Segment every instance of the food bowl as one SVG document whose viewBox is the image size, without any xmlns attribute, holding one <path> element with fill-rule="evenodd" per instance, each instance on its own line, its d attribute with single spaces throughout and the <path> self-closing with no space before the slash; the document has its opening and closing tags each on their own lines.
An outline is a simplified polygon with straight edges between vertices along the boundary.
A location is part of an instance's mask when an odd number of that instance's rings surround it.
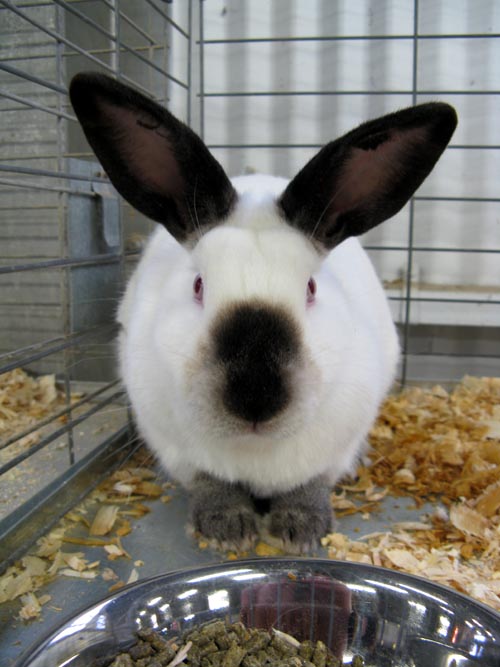
<svg viewBox="0 0 500 667">
<path fill-rule="evenodd" d="M 250 627 L 275 628 L 300 639 L 322 640 L 345 665 L 351 665 L 354 656 L 362 656 L 366 667 L 500 667 L 500 614 L 453 590 L 416 577 L 369 565 L 303 558 L 245 560 L 165 574 L 125 587 L 112 596 L 75 616 L 20 659 L 16 667 L 89 667 L 106 664 L 106 659 L 133 644 L 137 630 L 153 627 L 169 638 L 214 619 L 240 620 Z"/>
</svg>

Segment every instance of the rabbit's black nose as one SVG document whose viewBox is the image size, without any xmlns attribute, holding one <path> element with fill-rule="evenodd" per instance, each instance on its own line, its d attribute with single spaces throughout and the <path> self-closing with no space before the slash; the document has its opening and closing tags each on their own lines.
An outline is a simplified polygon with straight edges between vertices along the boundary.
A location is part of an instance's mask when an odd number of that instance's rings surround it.
<svg viewBox="0 0 500 667">
<path fill-rule="evenodd" d="M 213 332 L 216 362 L 223 368 L 222 391 L 222 400 L 227 410 L 234 415 L 254 424 L 267 421 L 285 409 L 289 403 L 292 395 L 292 369 L 299 359 L 300 349 L 298 329 L 291 317 L 282 309 L 258 303 L 235 305 L 226 311 L 218 320 Z"/>
</svg>

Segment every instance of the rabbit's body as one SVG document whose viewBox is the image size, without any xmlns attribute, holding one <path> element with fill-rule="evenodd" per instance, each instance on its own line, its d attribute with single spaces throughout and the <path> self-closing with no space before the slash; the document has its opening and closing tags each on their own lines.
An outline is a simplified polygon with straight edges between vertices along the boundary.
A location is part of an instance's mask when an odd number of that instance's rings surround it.
<svg viewBox="0 0 500 667">
<path fill-rule="evenodd" d="M 121 372 L 143 437 L 170 473 L 190 489 L 190 520 L 196 531 L 225 545 L 246 548 L 256 540 L 259 530 L 258 514 L 264 512 L 269 532 L 295 551 L 306 551 L 316 543 L 332 526 L 331 486 L 342 474 L 353 470 L 381 401 L 394 378 L 399 348 L 386 297 L 368 258 L 355 238 L 398 212 L 435 165 L 455 129 L 457 115 L 449 105 L 427 103 L 370 121 L 328 144 L 291 180 L 255 175 L 231 180 L 195 133 L 153 101 L 107 76 L 92 73 L 75 76 L 70 91 L 73 105 L 89 141 L 115 187 L 134 207 L 161 225 L 150 240 L 127 289 L 119 310 Z"/>
<path fill-rule="evenodd" d="M 398 341 L 385 295 L 369 259 L 356 238 L 348 239 L 334 249 L 321 265 L 310 241 L 279 218 L 274 211 L 275 201 L 287 182 L 280 178 L 249 176 L 232 180 L 237 192 L 246 192 L 226 224 L 206 233 L 192 256 L 161 227 L 153 235 L 127 288 L 118 316 L 123 328 L 119 341 L 122 377 L 136 412 L 139 429 L 167 470 L 185 485 L 190 485 L 196 473 L 203 471 L 232 482 L 245 482 L 254 494 L 266 496 L 293 488 L 325 473 L 331 483 L 353 468 L 379 405 L 394 378 L 398 354 Z M 225 304 L 255 299 L 265 303 L 286 304 L 300 326 L 305 359 L 295 378 L 297 394 L 280 417 L 254 432 L 244 420 L 239 421 L 219 408 L 217 393 L 209 390 L 215 370 L 206 351 L 211 319 L 223 315 Z M 190 297 L 194 278 L 200 270 L 205 277 L 211 309 L 203 309 Z M 306 306 L 304 287 L 311 273 L 317 282 L 317 298 L 313 309 Z M 261 270 L 271 264 L 274 268 L 271 276 Z"/>
</svg>

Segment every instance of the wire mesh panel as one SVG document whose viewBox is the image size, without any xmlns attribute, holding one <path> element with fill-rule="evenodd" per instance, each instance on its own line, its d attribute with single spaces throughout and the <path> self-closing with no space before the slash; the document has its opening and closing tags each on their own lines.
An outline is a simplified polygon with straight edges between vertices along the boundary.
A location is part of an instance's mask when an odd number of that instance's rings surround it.
<svg viewBox="0 0 500 667">
<path fill-rule="evenodd" d="M 204 3 L 203 94 L 205 140 L 232 174 L 257 171 L 291 177 L 322 145 L 367 119 L 410 105 L 436 99 L 451 103 L 458 110 L 459 126 L 451 145 L 412 202 L 390 221 L 366 234 L 363 241 L 388 291 L 395 320 L 399 323 L 404 351 L 401 376 L 404 380 L 450 381 L 468 374 L 498 374 L 500 307 L 500 280 L 498 212 L 500 172 L 499 132 L 500 82 L 495 64 L 500 56 L 500 6 L 493 0 L 436 3 L 429 0 L 372 2 L 368 0 L 328 2 L 256 2 Z"/>
<path fill-rule="evenodd" d="M 461 121 L 452 143 L 426 183 L 403 211 L 362 239 L 390 296 L 392 312 L 400 328 L 403 351 L 401 381 L 450 381 L 467 374 L 499 374 L 500 294 L 499 230 L 500 118 L 500 4 L 495 0 L 461 1 L 331 0 L 173 0 L 53 0 L 0 1 L 0 423 L 0 559 L 11 560 L 98 479 L 132 436 L 125 399 L 116 378 L 114 308 L 151 224 L 119 200 L 86 143 L 67 99 L 68 82 L 77 71 L 92 69 L 110 74 L 160 101 L 199 132 L 231 176 L 259 171 L 290 177 L 327 142 L 365 120 L 416 103 L 438 98 L 455 106 Z"/>
<path fill-rule="evenodd" d="M 114 310 L 149 223 L 121 204 L 85 140 L 69 104 L 67 90 L 72 74 L 88 68 L 110 74 L 167 104 L 173 88 L 177 113 L 186 117 L 189 109 L 190 3 L 183 3 L 178 23 L 171 19 L 169 5 L 163 1 L 87 0 L 38 2 L 0 2 L 0 139 L 2 146 L 0 167 L 0 535 L 4 559 L 13 560 L 17 546 L 25 546 L 99 480 L 99 476 L 113 464 L 112 452 L 124 456 L 132 433 L 125 399 L 116 377 Z M 171 57 L 170 44 L 176 45 L 176 57 Z M 28 525 L 24 519 L 32 514 L 34 521 Z"/>
</svg>

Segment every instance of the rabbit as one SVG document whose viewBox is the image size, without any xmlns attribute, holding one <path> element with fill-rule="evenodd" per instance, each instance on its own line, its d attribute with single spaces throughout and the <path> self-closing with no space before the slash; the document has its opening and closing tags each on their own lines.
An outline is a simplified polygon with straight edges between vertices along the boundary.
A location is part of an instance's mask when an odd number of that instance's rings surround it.
<svg viewBox="0 0 500 667">
<path fill-rule="evenodd" d="M 230 179 L 199 137 L 164 108 L 133 89 L 105 75 L 85 71 L 72 78 L 70 99 L 88 140 L 115 188 L 134 208 L 158 223 L 127 287 L 118 311 L 120 371 L 142 436 L 171 476 L 188 490 L 190 528 L 225 548 L 246 549 L 254 545 L 263 527 L 290 552 L 305 553 L 317 547 L 323 535 L 332 529 L 331 489 L 339 478 L 354 471 L 378 410 L 395 377 L 399 354 L 398 338 L 385 294 L 369 259 L 356 237 L 397 213 L 432 170 L 458 124 L 454 108 L 438 101 L 400 110 L 365 123 L 324 146 L 292 179 L 256 174 Z"/>
</svg>

